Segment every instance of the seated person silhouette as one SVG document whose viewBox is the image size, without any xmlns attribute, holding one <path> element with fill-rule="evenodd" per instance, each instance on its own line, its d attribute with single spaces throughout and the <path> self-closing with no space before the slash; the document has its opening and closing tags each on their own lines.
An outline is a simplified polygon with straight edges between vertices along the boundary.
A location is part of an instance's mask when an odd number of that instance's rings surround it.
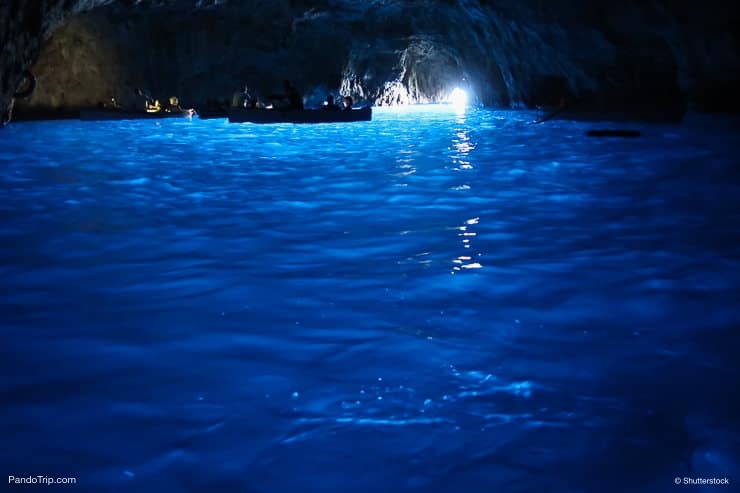
<svg viewBox="0 0 740 493">
<path fill-rule="evenodd" d="M 351 110 L 352 110 L 353 100 L 351 96 L 345 96 L 343 99 L 343 107 L 342 109 L 346 111 Z"/>
<path fill-rule="evenodd" d="M 285 80 L 283 85 L 284 87 L 284 93 L 280 94 L 273 94 L 269 96 L 269 99 L 275 100 L 273 107 L 277 109 L 304 110 L 302 93 L 292 85 L 290 81 Z"/>
<path fill-rule="evenodd" d="M 329 94 L 326 99 L 326 101 L 323 107 L 321 108 L 324 110 L 334 111 L 338 111 L 340 110 L 339 106 L 335 103 L 334 96 L 331 94 Z"/>
</svg>

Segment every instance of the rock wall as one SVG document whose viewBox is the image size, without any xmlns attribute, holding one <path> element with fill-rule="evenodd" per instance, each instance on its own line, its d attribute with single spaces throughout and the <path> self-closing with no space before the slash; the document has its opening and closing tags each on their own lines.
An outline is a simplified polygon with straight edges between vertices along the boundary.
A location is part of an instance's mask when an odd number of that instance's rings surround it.
<svg viewBox="0 0 740 493">
<path fill-rule="evenodd" d="M 3 124 L 8 117 L 8 111 L 12 109 L 14 100 L 13 96 L 22 80 L 22 73 L 34 65 L 43 43 L 52 31 L 70 14 L 106 4 L 111 0 L 3 0 L 0 4 L 0 41 L 2 47 L 0 53 L 0 120 Z"/>
<path fill-rule="evenodd" d="M 355 99 L 380 104 L 442 101 L 456 85 L 467 89 L 477 103 L 504 106 L 529 106 L 558 103 L 562 96 L 595 102 L 610 109 L 653 106 L 660 109 L 683 106 L 687 101 L 699 109 L 740 110 L 734 85 L 740 80 L 740 42 L 732 27 L 740 20 L 735 8 L 717 0 L 693 1 L 624 0 L 617 5 L 583 0 L 459 0 L 372 0 L 364 2 L 345 0 L 189 0 L 131 1 L 114 3 L 70 18 L 46 43 L 36 59 L 40 40 L 54 23 L 39 28 L 29 20 L 20 29 L 26 38 L 9 49 L 17 63 L 9 73 L 17 74 L 33 60 L 39 86 L 31 99 L 18 107 L 29 110 L 89 106 L 115 98 L 127 106 L 139 106 L 135 88 L 145 88 L 160 99 L 176 94 L 185 105 L 199 105 L 210 98 L 227 98 L 247 82 L 262 94 L 274 92 L 287 77 L 306 92 L 308 103 L 318 104 L 328 91 L 354 95 Z M 40 14 L 42 19 L 58 19 L 62 12 L 91 6 L 94 2 L 65 1 Z M 3 95 L 7 95 L 13 80 L 3 84 Z"/>
</svg>

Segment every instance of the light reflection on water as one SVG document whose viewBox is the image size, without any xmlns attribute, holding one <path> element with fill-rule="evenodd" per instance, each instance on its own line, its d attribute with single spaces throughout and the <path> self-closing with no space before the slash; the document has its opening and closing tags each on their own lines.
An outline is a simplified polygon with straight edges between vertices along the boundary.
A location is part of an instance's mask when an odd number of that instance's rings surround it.
<svg viewBox="0 0 740 493">
<path fill-rule="evenodd" d="M 0 133 L 0 271 L 2 275 L 2 423 L 9 474 L 75 476 L 92 490 L 187 491 L 215 488 L 246 491 L 416 491 L 672 491 L 675 476 L 737 476 L 740 405 L 730 390 L 736 384 L 740 226 L 739 187 L 731 133 L 692 127 L 638 125 L 645 137 L 627 141 L 584 138 L 590 124 L 559 122 L 529 126 L 534 114 L 425 107 L 376 111 L 374 122 L 347 125 L 283 126 L 230 125 L 220 121 L 18 123 Z"/>
</svg>

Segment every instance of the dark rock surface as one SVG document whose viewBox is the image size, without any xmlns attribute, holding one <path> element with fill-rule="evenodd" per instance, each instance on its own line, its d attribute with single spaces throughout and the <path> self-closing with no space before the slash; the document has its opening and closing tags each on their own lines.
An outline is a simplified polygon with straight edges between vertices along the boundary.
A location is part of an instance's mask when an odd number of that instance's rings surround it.
<svg viewBox="0 0 740 493">
<path fill-rule="evenodd" d="M 8 110 L 13 108 L 13 96 L 22 80 L 23 71 L 31 68 L 37 59 L 43 43 L 54 29 L 68 16 L 87 9 L 107 4 L 110 0 L 3 0 L 0 4 L 0 41 L 2 47 L 0 53 L 0 118 L 5 122 Z"/>
<path fill-rule="evenodd" d="M 716 0 L 694 1 L 666 0 L 613 2 L 518 0 L 374 0 L 363 2 L 344 0 L 141 0 L 117 1 L 85 13 L 74 13 L 106 1 L 44 1 L 36 11 L 21 0 L 12 0 L 1 8 L 4 47 L 0 110 L 8 105 L 22 70 L 32 66 L 39 85 L 29 100 L 18 104 L 21 110 L 44 110 L 90 106 L 115 98 L 127 107 L 143 105 L 134 89 L 145 88 L 161 100 L 176 94 L 185 105 L 200 105 L 210 98 L 228 98 L 246 82 L 263 95 L 279 89 L 281 80 L 289 78 L 306 93 L 308 104 L 318 104 L 328 91 L 352 94 L 356 100 L 384 104 L 443 101 L 455 86 L 465 87 L 477 103 L 512 107 L 557 104 L 563 99 L 607 111 L 655 110 L 682 113 L 687 103 L 700 110 L 740 111 L 736 85 L 740 79 L 740 41 L 733 29 L 740 19 L 736 8 Z M 70 14 L 66 22 L 45 42 L 64 14 Z"/>
</svg>

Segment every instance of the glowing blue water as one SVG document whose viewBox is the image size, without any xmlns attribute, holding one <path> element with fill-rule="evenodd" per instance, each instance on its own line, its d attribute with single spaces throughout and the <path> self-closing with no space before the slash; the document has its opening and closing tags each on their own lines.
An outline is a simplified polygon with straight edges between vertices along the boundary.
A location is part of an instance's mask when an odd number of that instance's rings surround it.
<svg viewBox="0 0 740 493">
<path fill-rule="evenodd" d="M 77 478 L 76 491 L 191 491 L 310 492 L 677 491 L 674 477 L 726 477 L 739 482 L 740 402 L 737 395 L 740 264 L 740 177 L 732 131 L 694 126 L 631 126 L 644 132 L 639 139 L 590 139 L 583 134 L 595 124 L 558 122 L 527 126 L 535 114 L 473 111 L 461 116 L 441 108 L 419 108 L 402 112 L 377 112 L 372 123 L 306 126 L 229 125 L 221 121 L 17 123 L 0 132 L 0 215 L 2 456 L 3 474 Z"/>
</svg>

